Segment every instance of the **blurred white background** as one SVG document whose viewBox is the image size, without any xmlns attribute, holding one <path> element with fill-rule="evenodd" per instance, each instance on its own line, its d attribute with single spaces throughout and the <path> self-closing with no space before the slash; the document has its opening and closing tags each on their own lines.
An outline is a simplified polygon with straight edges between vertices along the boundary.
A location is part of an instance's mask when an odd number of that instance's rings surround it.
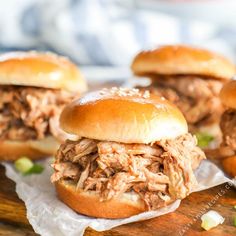
<svg viewBox="0 0 236 236">
<path fill-rule="evenodd" d="M 146 48 L 151 48 L 159 44 L 184 43 L 212 49 L 221 53 L 236 61 L 236 0 L 135 0 L 13 0 L 0 0 L 0 51 L 19 50 L 29 50 L 33 49 L 54 51 L 69 57 L 83 67 L 86 74 L 93 79 L 121 79 L 129 75 L 128 67 L 134 55 L 140 50 Z"/>
</svg>

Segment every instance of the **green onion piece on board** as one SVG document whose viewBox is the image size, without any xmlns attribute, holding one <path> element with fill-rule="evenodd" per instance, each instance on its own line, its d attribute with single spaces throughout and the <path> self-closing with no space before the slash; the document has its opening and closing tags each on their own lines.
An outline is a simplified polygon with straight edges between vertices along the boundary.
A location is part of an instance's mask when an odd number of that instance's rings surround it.
<svg viewBox="0 0 236 236">
<path fill-rule="evenodd" d="M 24 175 L 39 174 L 43 172 L 44 168 L 42 165 L 35 163 L 33 163 L 30 159 L 26 157 L 23 157 L 15 161 L 15 166 L 16 170 L 20 172 L 20 173 Z"/>
<path fill-rule="evenodd" d="M 209 230 L 212 228 L 213 228 L 224 222 L 224 219 L 218 212 L 211 210 L 210 211 L 206 213 L 203 216 L 202 214 L 201 220 L 202 222 L 201 227 L 206 230 L 208 231 Z"/>
<path fill-rule="evenodd" d="M 16 170 L 23 174 L 30 170 L 34 165 L 34 164 L 29 158 L 25 157 L 21 157 L 20 159 L 16 160 L 14 164 L 15 164 L 15 166 Z"/>
<path fill-rule="evenodd" d="M 44 167 L 38 164 L 34 164 L 31 169 L 30 169 L 25 173 L 24 174 L 24 175 L 39 174 L 43 172 L 44 168 Z"/>
</svg>

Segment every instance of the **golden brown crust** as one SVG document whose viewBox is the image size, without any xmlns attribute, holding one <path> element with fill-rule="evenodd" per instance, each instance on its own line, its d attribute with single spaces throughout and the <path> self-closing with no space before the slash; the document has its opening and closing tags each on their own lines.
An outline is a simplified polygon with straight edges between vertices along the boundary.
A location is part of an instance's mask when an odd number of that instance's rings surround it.
<svg viewBox="0 0 236 236">
<path fill-rule="evenodd" d="M 188 132 L 187 128 L 187 124 L 181 112 L 172 104 L 163 98 L 153 94 L 145 93 L 132 94 L 133 92 L 122 92 L 120 88 L 117 92 L 113 93 L 112 90 L 104 90 L 86 94 L 86 95 L 66 106 L 61 115 L 60 120 L 60 125 L 63 130 L 68 133 L 77 135 L 81 137 L 85 137 L 93 139 L 113 141 L 127 143 L 149 143 L 163 139 L 168 139 L 175 138 Z M 129 90 L 132 91 L 139 91 L 137 90 Z"/>
<path fill-rule="evenodd" d="M 29 52 L 13 52 L 7 53 L 0 55 L 0 85 L 13 85 L 32 86 L 48 88 L 57 89 L 61 89 L 66 90 L 72 92 L 82 92 L 86 91 L 87 87 L 85 80 L 78 68 L 69 60 L 64 57 L 55 54 L 31 51 Z"/>
<path fill-rule="evenodd" d="M 223 104 L 228 107 L 231 108 L 232 108 L 236 109 L 236 81 L 230 81 L 230 82 L 225 84 L 222 89 L 220 93 L 220 98 Z"/>
<path fill-rule="evenodd" d="M 107 201 L 103 202 L 99 200 L 99 195 L 93 191 L 85 192 L 81 190 L 76 190 L 76 186 L 65 181 L 61 180 L 55 183 L 56 189 L 59 199 L 63 201 L 64 203 L 77 212 L 82 214 L 94 217 L 105 218 L 110 218 L 114 219 L 119 218 L 125 218 L 134 215 L 138 214 L 147 210 L 144 203 L 137 194 L 133 194 L 133 198 L 127 194 L 124 195 L 120 198 L 114 199 Z"/>
<path fill-rule="evenodd" d="M 236 156 L 232 156 L 227 158 L 226 158 L 222 160 L 222 165 L 224 169 L 227 174 L 233 177 L 236 177 Z"/>
<path fill-rule="evenodd" d="M 186 74 L 199 75 L 227 80 L 232 78 L 235 74 L 235 68 L 234 64 L 222 56 L 204 49 L 196 48 L 188 46 L 180 45 L 168 45 L 159 47 L 153 50 L 145 51 L 140 52 L 134 59 L 131 67 L 135 75 L 143 76 L 151 74 L 173 75 L 181 74 L 185 75 Z"/>
<path fill-rule="evenodd" d="M 35 160 L 45 158 L 54 155 L 56 151 L 59 146 L 59 143 L 52 137 L 48 137 L 46 138 L 47 139 L 34 141 L 35 140 L 21 141 L 9 141 L 11 140 L 0 141 L 0 161 L 14 161 L 23 156 L 25 156 L 33 160 Z"/>
</svg>

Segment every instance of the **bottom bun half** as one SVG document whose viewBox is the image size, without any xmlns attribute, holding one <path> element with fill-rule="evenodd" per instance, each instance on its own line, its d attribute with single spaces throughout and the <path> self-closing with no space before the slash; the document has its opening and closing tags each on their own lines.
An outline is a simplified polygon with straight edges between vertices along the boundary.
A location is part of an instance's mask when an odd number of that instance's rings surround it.
<svg viewBox="0 0 236 236">
<path fill-rule="evenodd" d="M 41 140 L 36 140 L 16 141 L 8 140 L 0 141 L 0 160 L 9 161 L 14 161 L 23 156 L 25 156 L 33 160 L 35 160 L 47 157 L 54 155 L 56 151 L 59 146 L 59 143 L 51 136 Z"/>
<path fill-rule="evenodd" d="M 89 216 L 103 218 L 109 218 L 113 219 L 120 218 L 124 218 L 141 213 L 147 210 L 144 203 L 140 198 L 138 194 L 134 193 L 124 193 L 121 197 L 109 200 L 110 201 L 100 201 L 98 193 L 94 191 L 84 191 L 80 189 L 76 190 L 76 185 L 71 181 L 61 180 L 55 183 L 56 190 L 59 198 L 62 201 L 72 209 L 77 212 Z"/>
</svg>

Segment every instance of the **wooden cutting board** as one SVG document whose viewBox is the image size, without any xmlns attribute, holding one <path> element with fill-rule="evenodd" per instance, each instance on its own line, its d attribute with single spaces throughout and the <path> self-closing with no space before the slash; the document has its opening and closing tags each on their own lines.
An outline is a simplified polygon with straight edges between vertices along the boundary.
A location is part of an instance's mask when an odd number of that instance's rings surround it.
<svg viewBox="0 0 236 236">
<path fill-rule="evenodd" d="M 217 187 L 204 191 L 192 194 L 184 200 L 182 202 L 180 207 L 175 212 L 153 219 L 141 222 L 133 223 L 117 227 L 111 230 L 103 232 L 97 232 L 89 228 L 85 231 L 85 236 L 134 236 L 138 235 L 147 236 L 191 235 L 210 235 L 219 236 L 236 235 L 236 228 L 233 224 L 233 217 L 236 217 L 236 211 L 233 207 L 236 203 L 236 190 L 228 184 L 224 184 Z M 18 198 L 15 189 L 15 184 L 5 176 L 5 171 L 4 167 L 0 165 L 0 235 L 14 235 L 18 236 L 29 235 L 36 235 L 29 223 L 26 217 L 26 211 L 24 203 Z M 217 211 L 225 218 L 225 222 L 221 225 L 209 231 L 203 231 L 200 226 L 201 222 L 199 217 L 207 210 L 211 209 Z"/>
</svg>

